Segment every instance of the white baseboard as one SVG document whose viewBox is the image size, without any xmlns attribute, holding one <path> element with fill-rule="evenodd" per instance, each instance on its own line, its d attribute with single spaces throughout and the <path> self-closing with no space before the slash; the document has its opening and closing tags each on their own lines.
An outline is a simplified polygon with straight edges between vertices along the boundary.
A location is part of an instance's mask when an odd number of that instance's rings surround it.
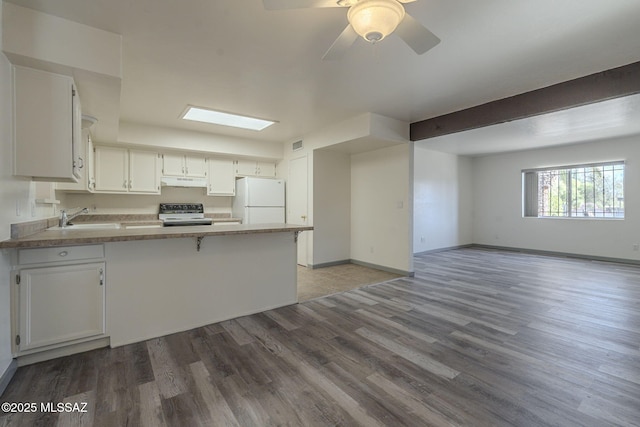
<svg viewBox="0 0 640 427">
<path fill-rule="evenodd" d="M 9 383 L 17 370 L 18 366 L 17 360 L 14 358 L 5 371 L 0 377 L 0 395 L 1 397 Z"/>
</svg>

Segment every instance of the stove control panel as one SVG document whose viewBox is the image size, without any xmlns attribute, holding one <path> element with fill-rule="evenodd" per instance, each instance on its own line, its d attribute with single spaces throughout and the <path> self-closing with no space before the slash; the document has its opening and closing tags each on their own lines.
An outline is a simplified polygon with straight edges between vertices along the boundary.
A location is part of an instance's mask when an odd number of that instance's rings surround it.
<svg viewBox="0 0 640 427">
<path fill-rule="evenodd" d="M 159 206 L 159 214 L 173 214 L 204 213 L 204 208 L 203 204 L 199 203 L 161 203 Z"/>
</svg>

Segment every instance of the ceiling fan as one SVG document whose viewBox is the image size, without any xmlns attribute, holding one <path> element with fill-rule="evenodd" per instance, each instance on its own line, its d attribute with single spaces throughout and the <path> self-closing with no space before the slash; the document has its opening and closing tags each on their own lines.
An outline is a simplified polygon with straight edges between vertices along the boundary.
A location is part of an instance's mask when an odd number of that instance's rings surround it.
<svg viewBox="0 0 640 427">
<path fill-rule="evenodd" d="M 275 10 L 309 8 L 348 7 L 347 16 L 349 24 L 338 37 L 321 59 L 325 60 L 338 59 L 352 46 L 359 36 L 371 43 L 377 43 L 390 34 L 394 32 L 411 48 L 418 54 L 423 54 L 438 44 L 440 39 L 415 19 L 405 12 L 403 3 L 409 3 L 416 0 L 262 0 L 266 10 Z"/>
</svg>

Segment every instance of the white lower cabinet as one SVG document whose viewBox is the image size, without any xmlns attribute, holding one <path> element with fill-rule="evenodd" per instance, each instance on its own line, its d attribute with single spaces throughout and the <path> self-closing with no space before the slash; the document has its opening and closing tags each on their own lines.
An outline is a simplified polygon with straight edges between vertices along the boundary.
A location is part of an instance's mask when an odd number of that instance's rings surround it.
<svg viewBox="0 0 640 427">
<path fill-rule="evenodd" d="M 105 330 L 105 319 L 104 306 L 105 298 L 104 285 L 105 263 L 95 263 L 26 269 L 20 272 L 20 284 L 19 347 L 21 351 L 104 334 Z"/>
<path fill-rule="evenodd" d="M 103 257 L 104 251 L 102 244 L 93 246 L 32 249 L 20 250 L 18 256 L 23 264 L 16 267 L 15 286 L 13 296 L 14 316 L 15 349 L 17 355 L 53 349 L 106 337 L 105 293 L 106 285 L 106 264 Z"/>
</svg>

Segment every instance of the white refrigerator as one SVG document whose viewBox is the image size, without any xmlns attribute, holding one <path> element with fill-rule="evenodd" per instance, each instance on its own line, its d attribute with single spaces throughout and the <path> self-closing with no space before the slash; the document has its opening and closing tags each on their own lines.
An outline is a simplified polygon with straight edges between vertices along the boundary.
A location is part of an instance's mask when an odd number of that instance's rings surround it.
<svg viewBox="0 0 640 427">
<path fill-rule="evenodd" d="M 236 194 L 233 202 L 232 213 L 235 218 L 242 218 L 242 224 L 285 223 L 285 180 L 277 179 L 250 177 L 246 177 L 236 180 Z"/>
</svg>

